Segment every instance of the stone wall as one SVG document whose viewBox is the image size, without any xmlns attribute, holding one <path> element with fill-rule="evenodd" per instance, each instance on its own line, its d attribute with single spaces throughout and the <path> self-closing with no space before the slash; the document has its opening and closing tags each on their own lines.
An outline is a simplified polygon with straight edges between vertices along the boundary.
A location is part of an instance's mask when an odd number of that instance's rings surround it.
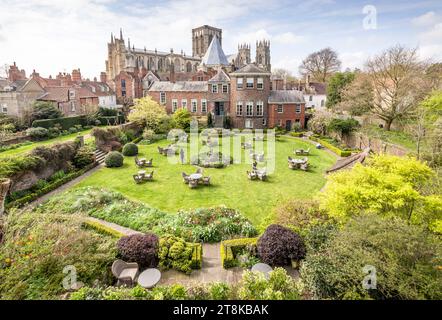
<svg viewBox="0 0 442 320">
<path fill-rule="evenodd" d="M 30 154 L 32 156 L 37 156 L 42 159 L 41 163 L 36 169 L 22 171 L 10 177 L 11 181 L 10 193 L 30 189 L 40 180 L 44 180 L 50 178 L 55 173 L 61 170 L 67 170 L 70 166 L 70 164 L 74 157 L 80 145 L 79 143 L 71 141 L 49 147 L 39 147 L 33 150 Z"/>
<path fill-rule="evenodd" d="M 405 156 L 410 152 L 404 148 L 394 144 L 388 143 L 380 139 L 375 138 L 371 138 L 358 132 L 351 134 L 348 136 L 343 138 L 342 141 L 344 143 L 348 146 L 352 148 L 358 148 L 362 150 L 369 147 L 373 152 L 380 154 L 389 154 L 399 156 Z"/>
</svg>

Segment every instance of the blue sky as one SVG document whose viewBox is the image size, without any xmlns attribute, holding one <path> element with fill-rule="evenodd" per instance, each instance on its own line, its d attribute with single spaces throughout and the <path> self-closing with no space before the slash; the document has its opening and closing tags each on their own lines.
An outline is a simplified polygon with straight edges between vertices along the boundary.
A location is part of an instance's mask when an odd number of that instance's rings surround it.
<svg viewBox="0 0 442 320">
<path fill-rule="evenodd" d="M 61 71 L 69 72 L 78 66 L 86 77 L 98 76 L 105 68 L 104 62 L 107 54 L 107 45 L 111 32 L 117 33 L 122 26 L 125 38 L 129 37 L 136 47 L 163 50 L 174 48 L 175 52 L 182 50 L 191 55 L 191 29 L 204 24 L 212 25 L 223 29 L 223 47 L 226 54 L 235 52 L 238 44 L 243 42 L 252 43 L 252 60 L 254 59 L 255 41 L 266 38 L 271 41 L 272 64 L 274 68 L 285 68 L 296 74 L 303 58 L 311 52 L 329 46 L 337 51 L 344 67 L 361 67 L 368 57 L 398 43 L 413 47 L 419 46 L 419 53 L 424 59 L 442 60 L 442 0 L 406 1 L 402 0 L 386 1 L 310 0 L 306 1 L 234 0 L 147 1 L 81 0 L 56 1 L 52 0 L 0 0 L 0 65 L 15 62 L 29 73 L 33 68 L 45 76 Z M 362 9 L 369 4 L 376 9 L 377 24 L 376 29 L 363 29 L 364 14 Z"/>
</svg>

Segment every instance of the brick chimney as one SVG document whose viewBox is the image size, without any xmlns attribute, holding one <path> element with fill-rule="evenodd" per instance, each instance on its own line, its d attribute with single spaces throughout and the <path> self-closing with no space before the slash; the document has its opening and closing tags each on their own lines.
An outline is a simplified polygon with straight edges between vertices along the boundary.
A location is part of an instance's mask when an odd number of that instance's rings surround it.
<svg viewBox="0 0 442 320">
<path fill-rule="evenodd" d="M 106 72 L 101 72 L 100 75 L 100 81 L 103 83 L 107 83 L 107 76 Z"/>
<path fill-rule="evenodd" d="M 80 69 L 74 69 L 72 72 L 72 81 L 78 83 L 80 83 L 82 81 Z"/>
<path fill-rule="evenodd" d="M 19 69 L 16 64 L 16 62 L 15 62 L 9 67 L 8 76 L 9 74 L 8 79 L 13 82 L 19 80 L 25 80 L 26 78 L 26 74 L 24 70 L 19 70 Z"/>
</svg>

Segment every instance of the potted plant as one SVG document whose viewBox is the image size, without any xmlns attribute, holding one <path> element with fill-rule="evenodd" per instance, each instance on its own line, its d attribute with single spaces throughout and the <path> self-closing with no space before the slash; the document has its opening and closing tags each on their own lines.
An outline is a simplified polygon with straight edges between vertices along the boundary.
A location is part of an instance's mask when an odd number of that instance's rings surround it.
<svg viewBox="0 0 442 320">
<path fill-rule="evenodd" d="M 4 212 L 4 203 L 8 192 L 11 184 L 11 180 L 6 178 L 0 178 L 0 217 Z"/>
</svg>

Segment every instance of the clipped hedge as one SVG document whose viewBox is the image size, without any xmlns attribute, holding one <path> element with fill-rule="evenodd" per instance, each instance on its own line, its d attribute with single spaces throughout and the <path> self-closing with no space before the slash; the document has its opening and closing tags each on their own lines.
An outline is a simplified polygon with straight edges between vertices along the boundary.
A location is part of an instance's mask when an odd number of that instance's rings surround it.
<svg viewBox="0 0 442 320">
<path fill-rule="evenodd" d="M 62 118 L 50 119 L 37 120 L 33 121 L 32 126 L 33 127 L 40 127 L 48 129 L 53 127 L 57 124 L 61 126 L 62 130 L 68 130 L 73 127 L 77 125 L 86 126 L 88 125 L 87 117 L 83 115 L 79 116 L 65 117 Z"/>
<path fill-rule="evenodd" d="M 241 238 L 237 239 L 227 240 L 221 242 L 220 250 L 221 260 L 222 264 L 225 269 L 237 266 L 237 262 L 234 253 L 248 246 L 256 246 L 257 244 L 258 238 Z"/>
<path fill-rule="evenodd" d="M 351 156 L 352 152 L 351 151 L 343 150 L 342 150 L 326 141 L 316 137 L 312 136 L 311 135 L 310 140 L 311 140 L 319 143 L 326 148 L 330 150 L 339 156 L 344 157 L 346 157 Z"/>
<path fill-rule="evenodd" d="M 289 132 L 290 136 L 295 137 L 303 137 L 304 135 L 304 133 L 302 132 L 290 132 L 290 134 Z"/>
<path fill-rule="evenodd" d="M 39 190 L 7 204 L 5 207 L 9 209 L 10 208 L 14 207 L 18 208 L 22 207 L 27 204 L 52 191 L 56 189 L 62 185 L 82 175 L 97 165 L 95 162 L 94 163 L 80 170 L 71 173 L 64 176 L 63 178 L 59 179 Z"/>
<path fill-rule="evenodd" d="M 87 228 L 88 228 L 92 229 L 100 234 L 109 235 L 118 239 L 124 236 L 124 234 L 118 231 L 108 227 L 96 221 L 92 221 L 88 220 L 83 223 L 83 225 Z"/>
<path fill-rule="evenodd" d="M 202 266 L 203 252 L 202 244 L 200 243 L 192 243 L 193 247 L 193 250 L 191 260 L 191 268 L 194 269 L 201 269 Z"/>
</svg>

